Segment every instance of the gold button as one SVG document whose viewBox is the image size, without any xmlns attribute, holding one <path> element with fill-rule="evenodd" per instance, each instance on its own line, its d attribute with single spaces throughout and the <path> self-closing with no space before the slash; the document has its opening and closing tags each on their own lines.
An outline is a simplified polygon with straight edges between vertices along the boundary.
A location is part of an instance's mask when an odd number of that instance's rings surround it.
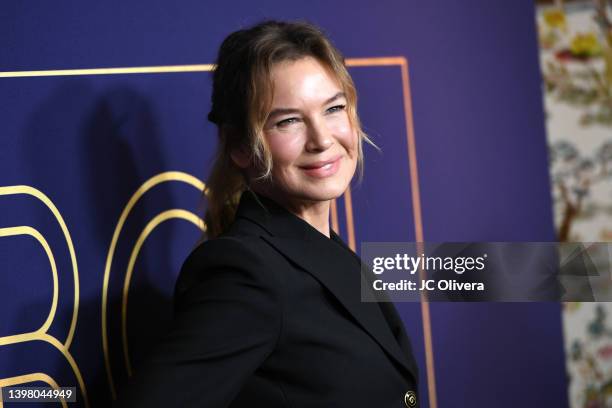
<svg viewBox="0 0 612 408">
<path fill-rule="evenodd" d="M 416 395 L 414 391 L 407 391 L 404 397 L 404 401 L 407 408 L 412 408 L 416 407 L 417 401 Z"/>
</svg>

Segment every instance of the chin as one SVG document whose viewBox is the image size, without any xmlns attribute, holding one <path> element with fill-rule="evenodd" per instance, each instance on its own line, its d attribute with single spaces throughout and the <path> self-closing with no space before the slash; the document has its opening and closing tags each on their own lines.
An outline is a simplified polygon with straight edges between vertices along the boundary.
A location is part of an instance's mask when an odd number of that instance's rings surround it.
<svg viewBox="0 0 612 408">
<path fill-rule="evenodd" d="M 322 185 L 314 186 L 308 189 L 307 194 L 312 200 L 321 201 L 325 201 L 337 198 L 341 196 L 346 190 L 348 186 L 348 183 L 341 183 L 330 183 L 326 185 Z"/>
</svg>

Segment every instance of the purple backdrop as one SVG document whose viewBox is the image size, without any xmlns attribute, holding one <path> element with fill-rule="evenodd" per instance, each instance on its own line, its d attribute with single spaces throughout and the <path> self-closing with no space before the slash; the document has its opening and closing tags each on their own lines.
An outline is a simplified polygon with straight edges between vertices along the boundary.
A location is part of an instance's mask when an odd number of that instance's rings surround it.
<svg viewBox="0 0 612 408">
<path fill-rule="evenodd" d="M 0 16 L 0 72 L 154 66 L 213 63 L 218 46 L 227 33 L 265 18 L 306 19 L 322 26 L 348 58 L 406 57 L 409 67 L 423 233 L 426 241 L 543 241 L 554 240 L 533 4 L 529 1 L 493 2 L 484 0 L 450 1 L 331 2 L 238 1 L 230 5 L 190 1 L 174 4 L 155 0 L 144 4 L 116 2 L 81 4 L 8 2 Z M 134 205 L 119 236 L 110 272 L 105 274 L 106 259 L 122 212 L 137 189 L 150 178 L 167 171 L 178 171 L 204 180 L 215 140 L 214 128 L 205 121 L 210 95 L 209 73 L 194 72 L 91 75 L 87 72 L 72 76 L 15 77 L 12 73 L 0 78 L 0 188 L 25 184 L 45 194 L 61 214 L 72 243 L 74 258 L 58 217 L 32 190 L 0 189 L 0 337 L 26 333 L 21 338 L 0 338 L 0 379 L 45 371 L 61 385 L 77 385 L 81 376 L 91 406 L 107 406 L 111 393 L 109 370 L 116 388 L 127 378 L 121 336 L 121 292 L 130 252 L 147 222 L 163 211 L 177 208 L 201 215 L 198 187 L 176 177 L 152 188 Z M 435 393 L 438 407 L 567 406 L 560 309 L 558 304 L 454 304 L 430 304 L 431 317 L 424 322 L 420 304 L 398 304 L 421 368 L 420 397 L 424 408 L 430 405 L 429 391 Z M 351 189 L 355 241 L 408 241 L 416 239 L 401 71 L 399 66 L 350 68 L 359 90 L 361 116 L 366 130 L 383 150 L 381 154 L 367 147 L 364 183 Z M 172 286 L 180 265 L 198 237 L 198 230 L 186 219 L 173 219 L 154 228 L 137 258 L 129 292 L 128 339 L 131 360 L 137 362 L 167 323 Z M 61 344 L 28 334 L 45 323 L 54 297 L 50 262 L 44 246 L 28 229 L 9 229 L 26 225 L 39 231 L 53 254 L 58 276 L 57 308 L 47 333 Z M 431 327 L 435 385 L 427 380 L 424 328 Z M 108 279 L 107 314 L 108 368 L 104 361 L 102 303 L 105 275 Z M 78 265 L 78 316 L 71 336 L 75 286 L 73 259 Z M 348 240 L 344 203 L 339 202 L 340 230 Z"/>
</svg>

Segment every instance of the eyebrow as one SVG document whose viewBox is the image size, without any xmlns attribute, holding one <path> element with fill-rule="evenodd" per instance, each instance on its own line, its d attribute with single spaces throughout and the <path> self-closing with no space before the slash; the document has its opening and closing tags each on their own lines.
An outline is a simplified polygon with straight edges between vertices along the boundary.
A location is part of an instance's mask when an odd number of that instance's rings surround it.
<svg viewBox="0 0 612 408">
<path fill-rule="evenodd" d="M 300 113 L 300 109 L 290 108 L 278 108 L 272 110 L 267 118 L 269 119 L 276 116 L 288 114 Z M 322 106 L 329 104 L 341 98 L 346 98 L 346 94 L 343 92 L 338 92 L 333 96 L 329 98 L 322 103 Z"/>
</svg>

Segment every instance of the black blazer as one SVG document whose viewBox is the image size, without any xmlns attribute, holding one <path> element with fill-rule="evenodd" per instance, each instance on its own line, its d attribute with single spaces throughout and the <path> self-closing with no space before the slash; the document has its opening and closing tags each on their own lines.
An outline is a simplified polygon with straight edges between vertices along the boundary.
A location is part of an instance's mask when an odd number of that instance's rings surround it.
<svg viewBox="0 0 612 408">
<path fill-rule="evenodd" d="M 380 408 L 417 407 L 417 369 L 403 325 L 392 303 L 361 303 L 360 260 L 333 231 L 329 239 L 307 223 L 266 197 L 248 191 L 242 194 L 235 221 L 230 229 L 220 237 L 200 244 L 185 261 L 175 288 L 175 316 L 170 330 L 147 363 L 140 367 L 127 390 L 120 397 L 119 407 L 287 407 L 302 408 L 357 407 Z"/>
</svg>

